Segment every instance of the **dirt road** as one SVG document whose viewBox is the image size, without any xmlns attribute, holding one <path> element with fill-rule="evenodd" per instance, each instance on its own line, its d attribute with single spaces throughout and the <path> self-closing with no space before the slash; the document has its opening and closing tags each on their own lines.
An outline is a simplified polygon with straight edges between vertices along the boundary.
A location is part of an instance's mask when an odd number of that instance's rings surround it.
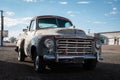
<svg viewBox="0 0 120 80">
<path fill-rule="evenodd" d="M 0 80 L 120 80 L 120 50 L 119 52 L 120 46 L 113 46 L 115 47 L 107 46 L 103 46 L 104 60 L 98 63 L 96 69 L 92 71 L 86 71 L 82 69 L 81 65 L 79 66 L 75 66 L 65 67 L 61 69 L 55 70 L 49 70 L 49 69 L 44 72 L 46 73 L 39 74 L 35 72 L 34 72 L 33 68 L 33 64 L 28 57 L 26 60 L 26 62 L 18 62 L 17 59 L 17 54 L 14 50 L 15 47 L 13 46 L 9 46 L 7 47 L 0 47 Z"/>
</svg>

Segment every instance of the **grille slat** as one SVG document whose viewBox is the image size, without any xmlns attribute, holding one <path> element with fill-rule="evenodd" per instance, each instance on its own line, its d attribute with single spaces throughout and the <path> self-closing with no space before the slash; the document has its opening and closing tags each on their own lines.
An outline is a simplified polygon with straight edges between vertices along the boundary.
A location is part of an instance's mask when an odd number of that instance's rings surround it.
<svg viewBox="0 0 120 80">
<path fill-rule="evenodd" d="M 61 54 L 66 53 L 68 55 L 79 55 L 87 53 L 87 54 L 92 52 L 92 40 L 82 39 L 71 39 L 65 38 L 67 39 L 57 39 L 56 44 L 57 45 L 56 49 L 56 53 Z"/>
<path fill-rule="evenodd" d="M 92 48 L 90 47 L 70 47 L 64 46 L 66 47 L 58 47 L 61 48 L 65 48 L 63 49 L 70 48 L 68 49 L 79 48 Z"/>
<path fill-rule="evenodd" d="M 62 44 L 63 43 L 74 44 L 74 43 L 85 44 L 89 44 L 91 42 L 70 42 L 60 41 L 62 42 L 58 42 Z"/>
</svg>

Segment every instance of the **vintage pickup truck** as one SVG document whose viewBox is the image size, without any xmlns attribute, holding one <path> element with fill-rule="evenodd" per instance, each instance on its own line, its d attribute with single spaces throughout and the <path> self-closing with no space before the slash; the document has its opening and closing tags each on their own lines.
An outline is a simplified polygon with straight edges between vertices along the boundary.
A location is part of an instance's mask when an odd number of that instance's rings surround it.
<svg viewBox="0 0 120 80">
<path fill-rule="evenodd" d="M 98 61 L 103 59 L 102 55 L 101 54 L 101 43 L 98 38 L 98 36 L 90 37 L 92 36 L 87 36 L 84 31 L 79 29 L 75 29 L 74 25 L 72 23 L 69 19 L 63 17 L 52 15 L 46 15 L 42 16 L 39 16 L 35 17 L 31 20 L 30 25 L 26 28 L 28 29 L 24 29 L 23 33 L 20 34 L 19 37 L 15 50 L 18 52 L 18 60 L 20 61 L 24 61 L 25 59 L 25 57 L 31 57 L 34 63 L 34 65 L 35 71 L 39 72 L 43 72 L 45 70 L 46 66 L 47 65 L 51 65 L 57 63 L 66 63 L 64 64 L 71 63 L 79 63 L 83 64 L 83 68 L 88 69 L 90 70 L 95 68 Z"/>
</svg>

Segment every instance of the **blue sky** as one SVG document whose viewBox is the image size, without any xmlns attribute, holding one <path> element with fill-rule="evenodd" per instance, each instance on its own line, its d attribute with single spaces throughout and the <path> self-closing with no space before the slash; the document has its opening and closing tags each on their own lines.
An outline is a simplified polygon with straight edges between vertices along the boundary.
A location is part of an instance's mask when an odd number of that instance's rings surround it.
<svg viewBox="0 0 120 80">
<path fill-rule="evenodd" d="M 2 10 L 4 11 L 5 21 L 4 20 L 5 28 L 3 29 L 9 30 L 9 37 L 14 36 L 18 36 L 18 34 L 23 30 L 21 29 L 26 28 L 27 25 L 29 25 L 29 22 L 32 17 L 40 15 L 57 15 L 69 18 L 73 23 L 76 27 L 76 28 L 84 30 L 87 34 L 89 28 L 92 33 L 102 32 L 113 31 L 120 31 L 120 0 L 1 0 L 0 3 L 0 10 Z"/>
</svg>

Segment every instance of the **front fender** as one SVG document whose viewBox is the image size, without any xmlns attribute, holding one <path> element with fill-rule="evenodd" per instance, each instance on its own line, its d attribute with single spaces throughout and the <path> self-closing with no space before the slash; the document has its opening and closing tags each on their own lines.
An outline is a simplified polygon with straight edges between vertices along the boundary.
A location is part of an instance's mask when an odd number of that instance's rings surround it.
<svg viewBox="0 0 120 80">
<path fill-rule="evenodd" d="M 30 45 L 31 43 L 31 47 L 30 54 L 33 46 L 37 49 L 36 50 L 37 54 L 42 56 L 43 55 L 41 51 L 42 51 L 42 46 L 44 46 L 40 43 L 43 43 L 42 40 L 44 36 L 42 35 L 40 36 L 36 36 L 32 39 Z"/>
<path fill-rule="evenodd" d="M 17 53 L 20 47 L 21 47 L 22 43 L 24 40 L 25 39 L 19 39 L 16 44 L 15 52 L 16 51 Z"/>
<path fill-rule="evenodd" d="M 42 36 L 37 36 L 33 38 L 31 42 L 32 46 L 30 47 L 35 46 L 37 54 L 41 56 L 42 56 L 48 53 L 49 52 L 48 48 L 46 48 L 44 44 L 44 40 L 47 38 L 52 38 L 53 40 L 54 36 L 55 35 L 40 35 Z"/>
<path fill-rule="evenodd" d="M 17 42 L 16 47 L 20 47 L 22 42 L 24 41 L 23 37 L 21 40 L 20 38 Z"/>
</svg>

